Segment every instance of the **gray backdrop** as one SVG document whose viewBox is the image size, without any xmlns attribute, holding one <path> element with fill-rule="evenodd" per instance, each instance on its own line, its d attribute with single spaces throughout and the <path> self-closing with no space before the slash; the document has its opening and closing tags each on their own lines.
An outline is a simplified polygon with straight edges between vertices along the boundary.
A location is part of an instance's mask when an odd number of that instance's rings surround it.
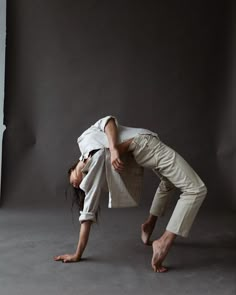
<svg viewBox="0 0 236 295">
<path fill-rule="evenodd" d="M 234 51 L 230 43 L 231 34 L 230 10 L 223 1 L 174 1 L 95 1 L 51 0 L 19 1 L 13 0 L 7 2 L 7 48 L 6 71 L 5 120 L 7 128 L 4 135 L 3 152 L 3 177 L 2 198 L 4 206 L 62 206 L 64 202 L 64 190 L 67 185 L 66 170 L 80 155 L 76 140 L 83 130 L 103 116 L 110 114 L 117 116 L 120 123 L 124 125 L 147 128 L 157 132 L 163 141 L 178 151 L 194 168 L 205 182 L 209 191 L 208 197 L 204 205 L 208 208 L 218 206 L 229 208 L 236 207 L 236 200 L 232 193 L 233 185 L 233 158 L 232 123 L 233 113 L 232 109 L 233 93 L 229 81 L 231 59 L 227 53 Z M 147 171 L 145 182 L 144 200 L 150 203 L 157 184 L 156 177 Z"/>
</svg>

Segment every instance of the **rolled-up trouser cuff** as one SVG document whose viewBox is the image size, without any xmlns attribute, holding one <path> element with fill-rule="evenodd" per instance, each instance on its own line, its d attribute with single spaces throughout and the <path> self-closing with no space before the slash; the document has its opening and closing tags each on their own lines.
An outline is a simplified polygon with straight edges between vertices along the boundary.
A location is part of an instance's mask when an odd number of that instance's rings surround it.
<svg viewBox="0 0 236 295">
<path fill-rule="evenodd" d="M 90 212 L 86 212 L 80 211 L 80 213 L 79 222 L 82 223 L 84 221 L 89 221 L 96 222 L 96 216 L 95 214 Z"/>
<path fill-rule="evenodd" d="M 178 231 L 173 229 L 172 227 L 168 226 L 167 225 L 166 230 L 174 234 L 182 237 L 185 238 L 189 236 L 189 231 Z"/>
</svg>

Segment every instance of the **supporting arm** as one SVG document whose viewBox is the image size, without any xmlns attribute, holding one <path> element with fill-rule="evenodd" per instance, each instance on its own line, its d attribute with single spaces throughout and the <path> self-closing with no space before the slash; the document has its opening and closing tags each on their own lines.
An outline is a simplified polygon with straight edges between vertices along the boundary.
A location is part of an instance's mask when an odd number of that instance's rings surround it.
<svg viewBox="0 0 236 295">
<path fill-rule="evenodd" d="M 54 258 L 55 261 L 72 262 L 77 262 L 80 260 L 85 249 L 88 241 L 92 221 L 84 221 L 81 225 L 79 239 L 76 251 L 74 254 L 67 254 L 56 256 Z"/>
</svg>

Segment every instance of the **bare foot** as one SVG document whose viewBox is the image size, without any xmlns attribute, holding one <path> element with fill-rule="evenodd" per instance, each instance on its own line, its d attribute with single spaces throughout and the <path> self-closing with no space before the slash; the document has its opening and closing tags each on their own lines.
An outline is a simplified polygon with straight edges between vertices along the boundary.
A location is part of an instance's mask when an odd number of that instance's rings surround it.
<svg viewBox="0 0 236 295">
<path fill-rule="evenodd" d="M 163 262 L 168 253 L 168 248 L 163 242 L 159 240 L 155 240 L 152 244 L 153 252 L 152 262 L 151 262 L 154 272 L 161 272 L 159 273 L 166 272 L 168 269 L 166 267 L 162 266 L 162 262 Z"/>
<path fill-rule="evenodd" d="M 154 227 L 154 226 L 149 224 L 149 223 L 145 222 L 147 223 L 142 224 L 141 227 L 141 238 L 142 242 L 146 245 L 152 245 L 152 242 L 150 241 L 150 237 L 153 231 Z"/>
</svg>

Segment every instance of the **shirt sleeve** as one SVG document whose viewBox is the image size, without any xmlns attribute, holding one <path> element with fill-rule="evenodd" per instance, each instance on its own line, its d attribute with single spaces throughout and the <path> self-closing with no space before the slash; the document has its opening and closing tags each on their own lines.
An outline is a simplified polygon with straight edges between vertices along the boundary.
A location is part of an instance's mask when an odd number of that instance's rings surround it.
<svg viewBox="0 0 236 295">
<path fill-rule="evenodd" d="M 94 125 L 96 127 L 100 130 L 100 131 L 105 132 L 105 127 L 108 121 L 112 118 L 115 120 L 115 123 L 118 128 L 118 122 L 115 116 L 110 115 L 108 116 L 107 116 L 98 120 Z"/>
<path fill-rule="evenodd" d="M 96 223 L 96 214 L 99 206 L 100 198 L 102 193 L 105 180 L 105 165 L 104 160 L 105 150 L 100 150 L 91 158 L 90 163 L 87 174 L 80 184 L 80 188 L 85 192 L 85 197 L 83 210 L 80 213 L 79 221 L 81 222 L 86 220 L 90 220 Z"/>
<path fill-rule="evenodd" d="M 93 188 L 86 194 L 84 202 L 84 206 L 82 211 L 80 211 L 80 215 L 79 220 L 80 222 L 88 220 L 95 222 L 96 222 L 96 215 L 99 205 L 100 198 L 101 194 L 101 188 L 97 187 L 98 188 Z"/>
</svg>

